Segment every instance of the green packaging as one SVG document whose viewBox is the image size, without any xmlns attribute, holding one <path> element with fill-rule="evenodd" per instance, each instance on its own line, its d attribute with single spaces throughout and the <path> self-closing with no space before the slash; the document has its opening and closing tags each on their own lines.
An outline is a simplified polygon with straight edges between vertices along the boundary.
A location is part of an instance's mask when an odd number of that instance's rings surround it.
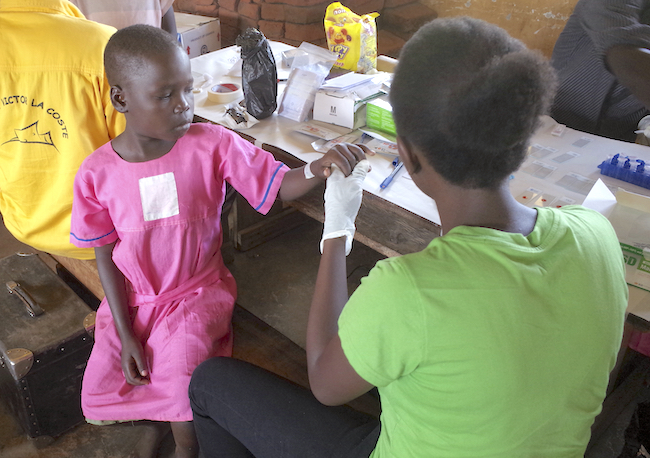
<svg viewBox="0 0 650 458">
<path fill-rule="evenodd" d="M 389 102 L 383 98 L 379 98 L 367 102 L 366 107 L 366 125 L 371 128 L 384 132 L 396 135 L 396 130 L 392 115 L 392 108 Z"/>
</svg>

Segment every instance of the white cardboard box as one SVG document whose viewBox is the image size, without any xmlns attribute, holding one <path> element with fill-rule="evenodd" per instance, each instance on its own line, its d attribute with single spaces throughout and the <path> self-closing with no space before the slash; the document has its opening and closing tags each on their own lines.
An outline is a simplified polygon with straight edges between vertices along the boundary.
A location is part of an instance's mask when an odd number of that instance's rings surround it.
<svg viewBox="0 0 650 458">
<path fill-rule="evenodd" d="M 609 219 L 618 237 L 623 253 L 626 271 L 626 281 L 630 285 L 650 291 L 650 197 L 629 192 L 619 187 L 615 196 L 599 178 L 583 202 L 584 206 L 598 211 Z"/>
<path fill-rule="evenodd" d="M 360 102 L 354 93 L 342 94 L 335 94 L 321 89 L 316 93 L 313 111 L 313 119 L 319 121 L 325 122 L 351 129 L 356 129 L 366 124 L 366 108 L 364 102 Z"/>
<path fill-rule="evenodd" d="M 175 12 L 175 18 L 179 41 L 188 54 L 190 58 L 196 57 L 216 50 L 221 49 L 221 43 L 220 22 L 218 18 Z"/>
</svg>

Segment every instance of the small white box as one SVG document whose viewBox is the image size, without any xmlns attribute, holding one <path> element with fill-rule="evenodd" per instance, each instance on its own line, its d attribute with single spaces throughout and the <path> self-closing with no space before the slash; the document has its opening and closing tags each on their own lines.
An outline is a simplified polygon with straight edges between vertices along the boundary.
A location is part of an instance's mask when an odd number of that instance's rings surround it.
<svg viewBox="0 0 650 458">
<path fill-rule="evenodd" d="M 618 187 L 615 196 L 600 178 L 598 179 L 583 202 L 584 206 L 595 210 L 607 217 L 615 231 L 622 249 L 625 266 L 625 277 L 628 284 L 650 292 L 650 250 L 646 247 L 650 246 L 650 197 L 630 192 Z"/>
<path fill-rule="evenodd" d="M 191 58 L 199 56 L 216 50 L 221 49 L 221 43 L 220 22 L 218 18 L 176 12 L 175 17 L 178 39 L 182 46 Z"/>
<path fill-rule="evenodd" d="M 316 94 L 314 103 L 313 114 L 313 119 L 319 121 L 325 122 L 351 129 L 355 129 L 364 126 L 366 122 L 366 112 L 365 101 L 360 101 L 354 92 L 345 94 L 328 92 L 320 89 Z"/>
</svg>

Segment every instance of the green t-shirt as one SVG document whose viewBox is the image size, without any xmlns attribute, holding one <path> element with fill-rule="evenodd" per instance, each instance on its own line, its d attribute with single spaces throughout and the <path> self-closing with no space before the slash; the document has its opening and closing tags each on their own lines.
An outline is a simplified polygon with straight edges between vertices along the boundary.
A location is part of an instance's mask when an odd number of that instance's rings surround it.
<svg viewBox="0 0 650 458">
<path fill-rule="evenodd" d="M 534 231 L 527 236 L 478 227 L 456 227 L 447 234 L 434 240 L 421 252 L 380 261 L 349 300 L 339 320 L 339 333 L 347 359 L 361 377 L 379 388 L 382 403 L 381 434 L 372 458 L 397 457 L 458 458 L 503 457 L 582 457 L 590 436 L 590 427 L 600 408 L 621 340 L 628 290 L 625 282 L 622 253 L 611 225 L 602 215 L 577 205 L 558 209 L 539 209 Z"/>
</svg>

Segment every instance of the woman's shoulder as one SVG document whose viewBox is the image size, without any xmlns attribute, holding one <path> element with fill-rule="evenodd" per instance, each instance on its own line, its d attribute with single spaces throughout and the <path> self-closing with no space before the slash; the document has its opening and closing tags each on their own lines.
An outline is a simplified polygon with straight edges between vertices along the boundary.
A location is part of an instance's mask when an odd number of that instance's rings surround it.
<svg viewBox="0 0 650 458">
<path fill-rule="evenodd" d="M 380 283 L 388 282 L 392 284 L 396 283 L 401 284 L 407 284 L 410 278 L 416 277 L 424 271 L 435 269 L 437 264 L 431 262 L 432 254 L 429 246 L 422 251 L 384 259 L 377 262 L 375 266 L 371 269 L 370 274 L 374 280 Z"/>
<path fill-rule="evenodd" d="M 553 220 L 558 224 L 563 224 L 572 225 L 583 224 L 593 226 L 595 224 L 601 224 L 607 227 L 610 226 L 609 220 L 603 215 L 597 211 L 580 205 L 568 205 L 557 209 L 549 208 L 537 210 L 539 214 L 549 213 L 549 214 L 553 215 Z"/>
</svg>

